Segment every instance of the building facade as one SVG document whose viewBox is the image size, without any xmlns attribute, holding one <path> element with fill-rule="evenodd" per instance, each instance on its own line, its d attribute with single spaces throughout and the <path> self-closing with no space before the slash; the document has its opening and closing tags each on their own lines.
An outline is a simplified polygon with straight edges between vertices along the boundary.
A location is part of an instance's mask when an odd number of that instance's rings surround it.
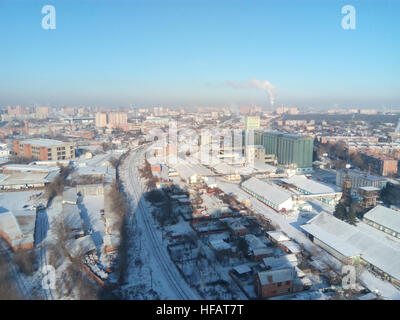
<svg viewBox="0 0 400 320">
<path fill-rule="evenodd" d="M 342 187 L 347 178 L 351 181 L 352 192 L 357 192 L 360 187 L 365 187 L 369 186 L 374 187 L 381 189 L 386 186 L 387 180 L 381 177 L 372 175 L 362 171 L 355 169 L 346 169 L 344 170 L 337 170 L 336 175 L 336 184 L 338 187 Z"/>
<path fill-rule="evenodd" d="M 26 158 L 30 158 L 44 161 L 49 160 L 62 160 L 75 159 L 75 150 L 76 148 L 74 143 L 48 139 L 39 139 L 35 140 L 23 140 L 25 141 L 14 140 L 14 151 L 16 155 Z"/>
<path fill-rule="evenodd" d="M 262 145 L 265 149 L 265 155 L 275 155 L 278 162 L 278 164 L 288 166 L 295 166 L 297 171 L 302 172 L 308 172 L 312 170 L 313 141 L 312 137 L 295 134 L 284 133 L 275 131 L 255 131 L 254 136 L 254 145 Z"/>
</svg>

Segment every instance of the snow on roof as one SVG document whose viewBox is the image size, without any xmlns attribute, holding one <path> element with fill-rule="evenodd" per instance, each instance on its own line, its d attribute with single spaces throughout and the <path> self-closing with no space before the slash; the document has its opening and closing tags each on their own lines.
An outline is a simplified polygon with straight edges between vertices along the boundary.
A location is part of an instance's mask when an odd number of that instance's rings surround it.
<svg viewBox="0 0 400 320">
<path fill-rule="evenodd" d="M 115 169 L 108 166 L 96 165 L 83 166 L 79 165 L 73 173 L 74 176 L 104 176 L 108 175 L 113 177 L 117 174 Z"/>
<path fill-rule="evenodd" d="M 300 253 L 301 251 L 301 249 L 299 245 L 293 241 L 289 240 L 290 241 L 282 241 L 281 244 L 288 248 L 290 252 L 295 253 Z"/>
<path fill-rule="evenodd" d="M 262 247 L 264 248 L 258 248 L 251 250 L 253 251 L 253 255 L 255 256 L 268 255 L 272 255 L 274 252 L 274 248 Z"/>
<path fill-rule="evenodd" d="M 6 234 L 11 240 L 16 239 L 23 237 L 23 235 L 21 229 L 15 216 L 10 211 L 0 212 L 0 230 Z"/>
<path fill-rule="evenodd" d="M 298 188 L 306 191 L 312 194 L 319 194 L 336 193 L 340 192 L 338 188 L 337 187 L 332 185 L 332 186 L 310 179 L 307 178 L 303 175 L 294 175 L 294 176 L 284 179 L 281 180 L 285 182 L 294 185 Z"/>
<path fill-rule="evenodd" d="M 272 269 L 280 269 L 294 267 L 298 264 L 298 260 L 294 254 L 289 254 L 284 256 L 278 257 L 271 257 L 265 258 L 264 257 L 263 262 L 266 267 L 268 266 Z"/>
<path fill-rule="evenodd" d="M 149 157 L 145 159 L 149 162 L 150 165 L 161 165 L 161 159 L 151 156 L 153 157 Z"/>
<path fill-rule="evenodd" d="M 290 240 L 290 238 L 286 236 L 283 232 L 279 231 L 270 231 L 266 233 L 277 242 L 288 241 Z"/>
<path fill-rule="evenodd" d="M 400 244 L 396 242 L 387 239 L 387 235 L 382 232 L 376 233 L 372 233 L 361 227 L 353 226 L 336 218 L 332 215 L 326 212 L 322 212 L 312 219 L 306 224 L 300 227 L 329 246 L 347 257 L 353 257 L 361 254 L 361 258 L 371 264 L 397 279 L 400 279 Z"/>
<path fill-rule="evenodd" d="M 58 140 L 48 139 L 29 139 L 31 140 L 26 140 L 22 141 L 22 143 L 27 144 L 38 145 L 42 147 L 46 147 L 57 146 L 65 143 L 63 142 Z"/>
<path fill-rule="evenodd" d="M 356 248 L 350 243 L 338 237 L 340 233 L 347 238 L 353 235 L 354 230 L 352 230 L 352 226 L 336 218 L 329 214 L 323 212 L 314 218 L 310 220 L 306 225 L 301 226 L 301 228 L 318 239 L 342 254 L 347 257 L 352 257 L 360 255 L 360 251 Z"/>
<path fill-rule="evenodd" d="M 81 229 L 83 224 L 80 214 L 80 211 L 78 205 L 74 204 L 65 203 L 64 202 L 62 211 L 63 217 L 63 221 L 66 228 L 71 229 Z"/>
<path fill-rule="evenodd" d="M 364 187 L 360 187 L 358 188 L 366 191 L 379 191 L 382 189 L 372 186 L 362 186 Z"/>
<path fill-rule="evenodd" d="M 379 205 L 367 212 L 364 216 L 364 218 L 376 223 L 386 228 L 388 228 L 394 231 L 399 232 L 400 232 L 400 212 L 380 205 Z"/>
<path fill-rule="evenodd" d="M 76 188 L 70 188 L 66 190 L 65 190 L 62 195 L 62 202 L 65 203 L 69 203 L 76 204 L 78 199 Z"/>
<path fill-rule="evenodd" d="M 210 246 L 217 251 L 225 250 L 229 250 L 231 247 L 228 243 L 221 239 L 217 239 L 215 240 L 209 240 Z"/>
<path fill-rule="evenodd" d="M 9 165 L 4 165 L 2 166 L 3 170 L 17 171 L 24 172 L 29 172 L 36 173 L 34 172 L 43 173 L 48 173 L 54 171 L 59 171 L 59 167 L 55 166 L 44 166 L 36 165 L 28 164 L 30 165 L 20 164 L 7 164 Z"/>
<path fill-rule="evenodd" d="M 233 268 L 233 270 L 237 272 L 239 274 L 243 274 L 251 272 L 251 271 L 250 267 L 246 264 L 241 264 L 243 265 L 239 265 Z"/>
<path fill-rule="evenodd" d="M 283 190 L 274 184 L 262 181 L 253 177 L 243 183 L 241 186 L 249 190 L 278 205 L 281 204 L 291 198 L 291 194 Z"/>
<path fill-rule="evenodd" d="M 187 179 L 188 179 L 195 175 L 202 176 L 213 176 L 214 174 L 208 169 L 207 169 L 200 165 L 189 163 L 185 163 L 180 161 L 174 168 L 182 178 Z"/>
<path fill-rule="evenodd" d="M 246 236 L 245 234 L 245 239 L 249 246 L 251 250 L 259 249 L 262 248 L 266 248 L 266 244 L 260 239 L 254 235 L 252 234 L 247 234 Z"/>
<path fill-rule="evenodd" d="M 221 162 L 214 166 L 215 171 L 218 173 L 226 175 L 237 174 L 239 174 L 239 169 L 235 168 L 234 167 L 227 164 L 223 162 Z"/>
<path fill-rule="evenodd" d="M 269 165 L 269 164 L 257 161 L 255 161 L 253 165 L 254 169 L 255 169 L 259 172 L 275 172 L 277 169 L 278 168 L 272 165 Z"/>
<path fill-rule="evenodd" d="M 67 242 L 67 248 L 70 253 L 70 254 L 75 255 L 85 254 L 91 251 L 96 250 L 96 247 L 91 236 L 87 235 L 88 236 L 81 237 L 77 239 L 73 239 Z"/>
<path fill-rule="evenodd" d="M 208 177 L 205 179 L 205 183 L 206 183 L 208 187 L 216 187 L 218 186 L 217 181 L 214 177 Z"/>
<path fill-rule="evenodd" d="M 282 269 L 274 270 L 259 272 L 258 275 L 261 285 L 266 285 L 275 283 L 288 281 L 293 280 L 294 280 L 296 276 L 296 271 L 292 268 L 284 268 Z"/>
<path fill-rule="evenodd" d="M 18 173 L 6 175 L 0 175 L 0 185 L 4 186 L 21 185 L 44 184 L 52 181 L 54 178 L 53 172 L 49 173 L 42 173 L 38 174 L 24 173 Z M 54 173 L 57 175 L 56 171 Z"/>
</svg>

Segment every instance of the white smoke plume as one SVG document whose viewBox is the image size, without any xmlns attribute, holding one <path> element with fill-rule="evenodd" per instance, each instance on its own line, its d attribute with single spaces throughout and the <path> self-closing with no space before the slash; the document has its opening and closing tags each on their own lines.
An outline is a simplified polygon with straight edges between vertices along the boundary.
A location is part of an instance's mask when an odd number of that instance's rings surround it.
<svg viewBox="0 0 400 320">
<path fill-rule="evenodd" d="M 273 106 L 275 101 L 276 91 L 276 89 L 274 85 L 270 82 L 266 80 L 262 81 L 252 78 L 244 82 L 240 82 L 229 80 L 227 82 L 228 85 L 236 89 L 240 89 L 255 88 L 261 89 L 267 93 L 269 97 L 269 99 L 271 106 Z"/>
</svg>

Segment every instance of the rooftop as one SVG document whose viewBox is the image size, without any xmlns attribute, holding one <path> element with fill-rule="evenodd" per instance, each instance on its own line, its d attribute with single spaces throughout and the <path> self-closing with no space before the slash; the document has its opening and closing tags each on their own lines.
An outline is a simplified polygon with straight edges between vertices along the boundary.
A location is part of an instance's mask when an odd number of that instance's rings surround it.
<svg viewBox="0 0 400 320">
<path fill-rule="evenodd" d="M 274 184 L 262 181 L 253 177 L 243 183 L 241 187 L 248 189 L 266 199 L 278 205 L 286 201 L 291 198 L 291 194 L 285 191 Z"/>
<path fill-rule="evenodd" d="M 361 227 L 362 222 L 359 223 L 360 226 L 353 226 L 336 218 L 332 215 L 324 211 L 312 219 L 306 224 L 300 227 L 333 249 L 348 257 L 352 257 L 360 255 L 362 259 L 375 266 L 386 273 L 400 280 L 400 243 L 389 239 L 387 234 L 383 232 L 368 232 L 368 229 Z"/>
<path fill-rule="evenodd" d="M 38 145 L 42 147 L 46 147 L 57 146 L 65 143 L 63 142 L 58 140 L 46 139 L 29 139 L 31 140 L 26 140 L 22 141 L 22 143 L 27 144 Z"/>
<path fill-rule="evenodd" d="M 283 269 L 267 271 L 259 272 L 258 275 L 261 285 L 266 285 L 275 283 L 288 281 L 293 280 L 294 280 L 296 276 L 296 271 L 292 268 L 283 268 Z"/>
<path fill-rule="evenodd" d="M 295 175 L 289 178 L 283 179 L 281 180 L 285 182 L 294 185 L 298 188 L 306 191 L 312 194 L 322 194 L 335 193 L 340 192 L 337 187 L 332 185 L 332 186 L 322 183 L 316 181 L 311 179 L 306 178 L 304 175 Z"/>
<path fill-rule="evenodd" d="M 374 222 L 380 225 L 390 229 L 397 232 L 400 232 L 400 212 L 380 205 L 379 205 L 367 212 L 364 216 L 364 218 Z"/>
</svg>

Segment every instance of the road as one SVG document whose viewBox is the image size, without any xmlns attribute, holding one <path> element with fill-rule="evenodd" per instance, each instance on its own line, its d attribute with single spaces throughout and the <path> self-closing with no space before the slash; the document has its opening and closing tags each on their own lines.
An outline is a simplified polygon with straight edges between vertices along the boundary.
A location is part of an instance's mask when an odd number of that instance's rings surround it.
<svg viewBox="0 0 400 320">
<path fill-rule="evenodd" d="M 143 197 L 143 192 L 144 188 L 138 172 L 138 167 L 141 162 L 145 151 L 144 147 L 140 147 L 129 154 L 124 161 L 123 166 L 123 174 L 121 174 L 121 178 L 124 184 L 125 190 L 128 196 L 133 199 L 133 202 L 136 207 L 134 212 L 137 223 L 141 228 L 144 242 L 149 250 L 148 254 L 153 256 L 158 265 L 150 266 L 153 270 L 153 274 L 160 278 L 169 288 L 168 292 L 172 293 L 171 299 L 186 300 L 197 300 L 202 298 L 185 282 L 172 260 L 162 242 L 162 238 L 156 229 L 153 219 L 146 202 Z"/>
<path fill-rule="evenodd" d="M 41 210 L 37 212 L 35 228 L 35 246 L 38 250 L 40 261 L 40 272 L 43 268 L 43 267 L 48 265 L 47 258 L 46 241 L 45 241 L 49 227 L 49 223 L 47 214 L 47 210 Z M 51 289 L 43 289 L 45 296 L 46 300 L 54 300 L 53 293 Z"/>
</svg>

